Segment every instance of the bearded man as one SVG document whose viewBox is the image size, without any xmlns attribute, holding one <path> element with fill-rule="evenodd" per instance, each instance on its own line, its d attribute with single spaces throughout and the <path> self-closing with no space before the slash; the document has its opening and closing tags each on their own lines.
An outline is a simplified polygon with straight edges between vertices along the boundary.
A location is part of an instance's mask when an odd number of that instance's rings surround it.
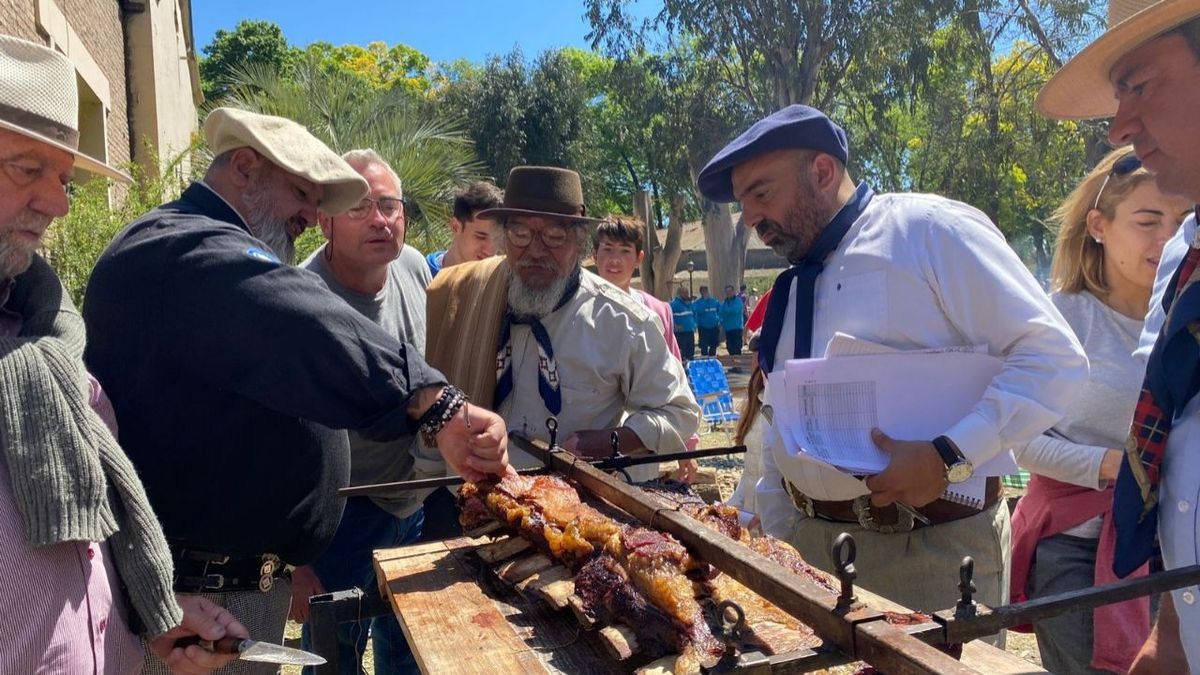
<svg viewBox="0 0 1200 675">
<path fill-rule="evenodd" d="M 428 341 L 430 362 L 446 369 L 448 378 L 472 394 L 472 400 L 497 410 L 511 428 L 530 438 L 548 440 L 546 419 L 556 416 L 561 447 L 583 457 L 607 456 L 611 451 L 611 433 L 616 430 L 622 454 L 679 452 L 699 425 L 698 411 L 679 360 L 671 357 L 660 325 L 642 303 L 581 267 L 594 219 L 586 217 L 579 174 L 559 167 L 515 167 L 509 174 L 502 207 L 482 211 L 478 217 L 496 220 L 501 226 L 505 256 L 443 269 L 428 289 Z M 514 465 L 535 466 L 537 461 L 523 453 L 514 453 Z M 636 467 L 634 478 L 646 480 L 655 474 L 653 467 Z"/>
<path fill-rule="evenodd" d="M 68 214 L 67 186 L 75 168 L 129 183 L 129 176 L 78 151 L 78 102 L 75 69 L 65 56 L 45 46 L 0 35 L 0 565 L 6 577 L 0 593 L 0 673 L 137 673 L 144 655 L 137 634 L 144 634 L 157 661 L 178 674 L 207 672 L 232 660 L 197 647 L 175 647 L 177 638 L 198 634 L 208 640 L 248 633 L 228 612 L 199 597 L 176 596 L 171 587 L 172 568 L 165 538 L 136 473 L 114 438 L 116 431 L 107 397 L 83 366 L 84 324 L 53 270 L 35 252 L 52 219 Z"/>
<path fill-rule="evenodd" d="M 471 405 L 407 343 L 398 340 L 336 296 L 314 273 L 291 266 L 294 239 L 322 213 L 338 215 L 360 204 L 369 187 L 361 175 L 298 124 L 281 118 L 219 107 L 206 118 L 204 131 L 215 158 L 203 181 L 191 184 L 179 199 L 151 211 L 121 231 L 98 262 L 88 285 L 84 316 L 92 337 L 85 358 L 112 398 L 124 444 L 145 483 L 171 545 L 177 592 L 202 595 L 236 612 L 256 639 L 281 642 L 291 594 L 282 565 L 301 566 L 314 560 L 331 541 L 344 509 L 336 490 L 347 485 L 350 467 L 347 428 L 377 441 L 402 443 L 417 428 L 436 439 L 437 449 L 452 467 L 473 479 L 507 471 L 505 429 L 498 416 Z"/>
<path fill-rule="evenodd" d="M 1086 377 L 1086 359 L 1072 332 L 996 227 L 983 213 L 965 204 L 929 194 L 875 194 L 866 183 L 854 183 L 846 167 L 849 151 L 844 131 L 817 109 L 795 104 L 762 119 L 718 153 L 699 175 L 698 184 L 706 198 L 719 202 L 741 201 L 745 223 L 792 265 L 773 285 L 758 348 L 769 391 L 782 385 L 781 370 L 788 359 L 819 356 L 836 331 L 901 350 L 984 345 L 1003 365 L 969 414 L 934 438 L 892 440 L 876 429 L 872 440 L 891 457 L 887 469 L 865 481 L 785 448 L 774 425 L 765 432 L 763 477 L 757 483 L 757 503 L 764 531 L 793 543 L 810 562 L 832 572 L 831 544 L 843 530 L 859 541 L 855 566 L 863 586 L 921 612 L 952 607 L 958 596 L 953 580 L 963 556 L 972 555 L 980 601 L 995 606 L 1008 597 L 1009 516 L 996 478 L 989 478 L 981 509 L 940 498 L 950 481 L 969 478 L 974 468 L 1015 444 L 1029 440 L 1056 422 Z M 917 508 L 928 522 L 900 515 L 896 502 Z"/>
</svg>

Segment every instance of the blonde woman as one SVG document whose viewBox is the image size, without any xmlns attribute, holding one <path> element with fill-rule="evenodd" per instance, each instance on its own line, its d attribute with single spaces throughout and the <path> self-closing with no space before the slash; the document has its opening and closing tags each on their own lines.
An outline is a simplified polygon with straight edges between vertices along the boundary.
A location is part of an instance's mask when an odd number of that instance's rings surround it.
<svg viewBox="0 0 1200 675">
<path fill-rule="evenodd" d="M 1163 246 L 1178 228 L 1191 206 L 1186 200 L 1163 194 L 1129 147 L 1110 152 L 1072 193 L 1054 215 L 1060 227 L 1051 275 L 1053 301 L 1081 341 L 1090 362 L 1089 382 L 1062 420 L 1043 435 L 1016 450 L 1018 462 L 1034 475 L 1013 516 L 1012 601 L 1049 595 L 1112 581 L 1111 483 L 1115 480 L 1143 376 L 1143 365 L 1131 355 L 1137 345 Z M 1088 611 L 1070 613 L 1034 624 L 1044 667 L 1056 673 L 1125 672 L 1150 629 L 1148 604 L 1144 598 Z"/>
</svg>

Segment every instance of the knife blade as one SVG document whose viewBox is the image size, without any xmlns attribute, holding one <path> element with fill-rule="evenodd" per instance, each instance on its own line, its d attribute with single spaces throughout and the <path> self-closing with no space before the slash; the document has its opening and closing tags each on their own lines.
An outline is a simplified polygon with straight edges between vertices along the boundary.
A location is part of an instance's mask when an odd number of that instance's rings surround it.
<svg viewBox="0 0 1200 675">
<path fill-rule="evenodd" d="M 233 637 L 226 637 L 216 641 L 204 640 L 195 635 L 175 641 L 175 646 L 182 648 L 194 644 L 213 652 L 223 654 L 236 654 L 240 660 L 290 665 L 323 665 L 327 660 L 316 654 L 302 650 L 271 643 Z"/>
</svg>

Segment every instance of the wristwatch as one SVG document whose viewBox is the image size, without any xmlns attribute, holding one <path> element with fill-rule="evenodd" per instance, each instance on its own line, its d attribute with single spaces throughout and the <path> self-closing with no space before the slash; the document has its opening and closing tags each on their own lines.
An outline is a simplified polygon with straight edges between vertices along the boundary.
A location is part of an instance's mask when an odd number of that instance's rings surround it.
<svg viewBox="0 0 1200 675">
<path fill-rule="evenodd" d="M 944 476 L 949 483 L 953 484 L 965 482 L 973 476 L 974 469 L 973 465 L 961 452 L 948 436 L 943 435 L 936 438 L 931 442 L 941 457 L 946 467 Z"/>
</svg>

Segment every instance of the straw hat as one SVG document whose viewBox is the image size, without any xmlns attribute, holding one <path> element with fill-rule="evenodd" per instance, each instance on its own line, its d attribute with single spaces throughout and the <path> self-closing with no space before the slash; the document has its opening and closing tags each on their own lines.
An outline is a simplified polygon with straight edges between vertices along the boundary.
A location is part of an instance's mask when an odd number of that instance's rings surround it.
<svg viewBox="0 0 1200 675">
<path fill-rule="evenodd" d="M 357 204 L 370 192 L 366 180 L 346 162 L 300 124 L 288 119 L 222 106 L 212 111 L 205 120 L 204 127 L 207 143 L 214 156 L 242 147 L 250 147 L 284 171 L 324 187 L 320 208 L 327 215 L 339 215 Z"/>
<path fill-rule="evenodd" d="M 504 190 L 503 206 L 481 211 L 476 214 L 477 218 L 496 220 L 505 216 L 529 216 L 550 217 L 576 224 L 598 224 L 602 219 L 587 218 L 580 177 L 577 172 L 564 168 L 540 166 L 518 166 L 510 170 Z"/>
<path fill-rule="evenodd" d="M 69 153 L 73 156 L 75 167 L 127 183 L 132 181 L 128 175 L 104 162 L 79 152 L 78 97 L 75 69 L 65 56 L 47 47 L 10 36 L 0 35 L 0 127 Z"/>
<path fill-rule="evenodd" d="M 1123 56 L 1142 44 L 1200 16 L 1200 0 L 1109 0 L 1108 30 L 1062 67 L 1042 89 L 1036 100 L 1036 107 L 1044 116 L 1060 119 L 1088 119 L 1114 116 L 1117 110 L 1117 103 L 1109 76 L 1114 64 Z"/>
</svg>

